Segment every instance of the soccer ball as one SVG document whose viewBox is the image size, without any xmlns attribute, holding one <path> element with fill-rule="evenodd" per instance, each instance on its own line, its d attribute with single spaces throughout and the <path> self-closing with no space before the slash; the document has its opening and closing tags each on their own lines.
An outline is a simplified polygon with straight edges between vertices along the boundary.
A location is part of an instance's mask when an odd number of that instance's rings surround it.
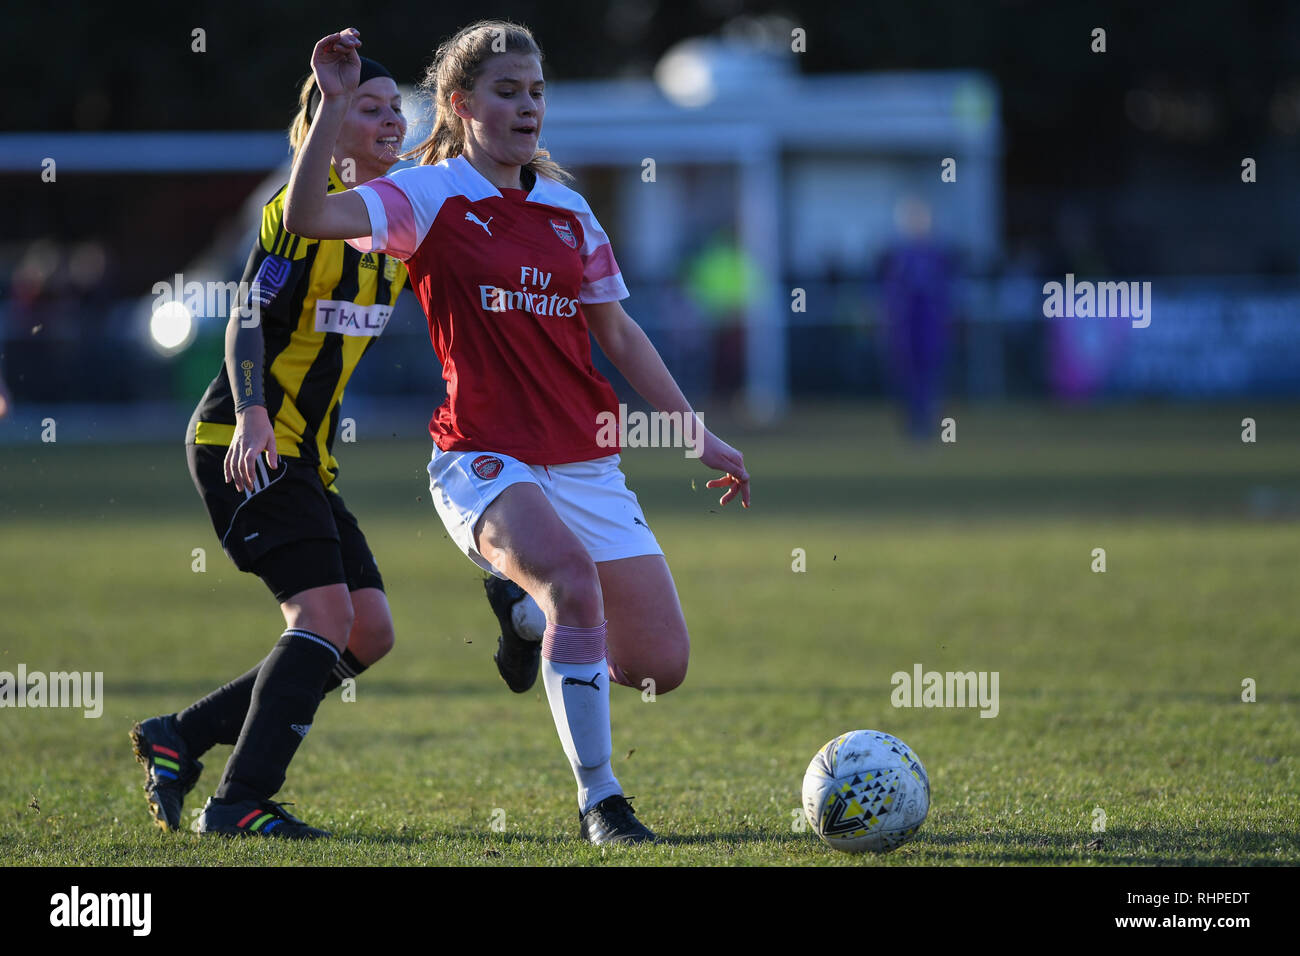
<svg viewBox="0 0 1300 956">
<path fill-rule="evenodd" d="M 802 790 L 804 812 L 814 832 L 832 848 L 848 852 L 888 852 L 911 840 L 927 816 L 930 803 L 930 790 L 927 772 L 910 748 L 895 736 L 872 730 L 858 730 L 834 738 L 817 752 L 805 773 Z"/>
</svg>

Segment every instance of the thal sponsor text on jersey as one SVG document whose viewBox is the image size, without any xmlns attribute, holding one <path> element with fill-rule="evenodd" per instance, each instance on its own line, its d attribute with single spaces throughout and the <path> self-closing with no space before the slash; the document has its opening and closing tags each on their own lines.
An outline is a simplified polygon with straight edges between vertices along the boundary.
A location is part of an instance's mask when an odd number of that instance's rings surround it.
<svg viewBox="0 0 1300 956">
<path fill-rule="evenodd" d="M 351 336 L 374 337 L 382 334 L 392 314 L 392 306 L 379 304 L 361 305 L 351 302 L 321 299 L 316 302 L 315 330 L 319 332 L 336 333 Z"/>
</svg>

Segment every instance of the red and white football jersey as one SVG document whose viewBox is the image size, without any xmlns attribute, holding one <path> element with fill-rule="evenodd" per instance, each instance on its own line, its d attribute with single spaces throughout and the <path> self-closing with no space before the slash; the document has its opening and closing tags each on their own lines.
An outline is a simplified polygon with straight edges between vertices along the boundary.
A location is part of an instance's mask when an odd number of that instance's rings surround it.
<svg viewBox="0 0 1300 956">
<path fill-rule="evenodd" d="M 408 167 L 355 188 L 369 210 L 372 235 L 348 241 L 362 251 L 384 252 L 406 262 L 413 289 L 426 313 L 432 342 L 447 381 L 447 399 L 434 413 L 429 430 L 439 448 L 448 451 L 481 449 L 500 452 L 530 464 L 556 464 L 605 457 L 612 450 L 597 444 L 597 415 L 618 410 L 613 387 L 593 368 L 587 324 L 580 304 L 615 301 L 629 296 L 605 233 L 581 194 L 540 174 L 532 191 L 496 188 L 462 156 L 431 165 Z"/>
</svg>

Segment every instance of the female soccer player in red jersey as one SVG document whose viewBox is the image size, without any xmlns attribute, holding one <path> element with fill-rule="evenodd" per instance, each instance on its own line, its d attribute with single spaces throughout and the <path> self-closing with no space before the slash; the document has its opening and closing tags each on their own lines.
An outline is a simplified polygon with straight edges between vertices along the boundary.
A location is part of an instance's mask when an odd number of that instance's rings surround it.
<svg viewBox="0 0 1300 956">
<path fill-rule="evenodd" d="M 270 654 L 256 667 L 181 711 L 140 722 L 131 732 L 137 758 L 146 766 L 146 795 L 157 825 L 168 831 L 181 826 L 182 801 L 203 770 L 198 758 L 217 742 L 235 745 L 220 783 L 198 821 L 200 832 L 297 838 L 327 835 L 301 822 L 272 800 L 325 692 L 379 660 L 393 645 L 393 625 L 380 573 L 365 538 L 334 484 L 339 466 L 332 453 L 343 390 L 354 368 L 382 329 L 407 276 L 400 262 L 377 253 L 364 255 L 340 241 L 320 242 L 291 234 L 283 223 L 284 189 L 264 206 L 260 232 L 246 267 L 245 282 L 256 282 L 256 318 L 235 313 L 227 328 L 225 364 L 197 406 L 186 437 L 190 472 L 224 548 L 238 568 L 261 576 L 280 604 L 286 627 Z M 395 81 L 384 67 L 369 59 L 360 62 L 356 95 L 335 122 L 318 180 L 333 192 L 346 192 L 350 184 L 383 175 L 398 158 L 407 127 Z M 310 78 L 300 90 L 300 110 L 289 132 L 292 147 L 299 149 L 321 96 Z"/>
<path fill-rule="evenodd" d="M 608 681 L 639 688 L 648 677 L 659 694 L 679 686 L 686 673 L 690 640 L 668 565 L 599 427 L 618 408 L 613 389 L 592 367 L 588 330 L 640 395 L 661 412 L 680 413 L 697 430 L 701 462 L 726 474 L 707 483 L 749 507 L 749 479 L 740 453 L 704 429 L 646 336 L 617 301 L 628 295 L 606 235 L 584 199 L 562 182 L 570 177 L 537 146 L 546 107 L 540 49 L 527 29 L 504 21 L 484 21 L 466 28 L 441 46 L 426 82 L 436 90 L 437 118 L 431 137 L 415 150 L 421 163 L 343 194 L 327 195 L 321 188 L 330 149 L 357 82 L 359 35 L 351 29 L 321 39 L 311 59 L 324 101 L 295 164 L 285 209 L 286 225 L 300 235 L 347 239 L 356 247 L 405 260 L 447 382 L 448 397 L 429 425 L 436 444 L 429 470 L 434 503 L 451 537 L 478 566 L 523 586 L 546 613 L 541 670 L 556 727 L 578 782 L 580 833 L 593 843 L 653 840 L 654 834 L 636 819 L 612 772 Z"/>
</svg>

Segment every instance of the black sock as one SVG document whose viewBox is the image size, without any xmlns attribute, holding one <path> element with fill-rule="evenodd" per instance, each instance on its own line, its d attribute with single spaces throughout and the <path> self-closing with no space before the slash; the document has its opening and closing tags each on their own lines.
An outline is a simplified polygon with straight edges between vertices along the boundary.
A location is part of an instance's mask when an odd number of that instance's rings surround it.
<svg viewBox="0 0 1300 956">
<path fill-rule="evenodd" d="M 189 747 L 190 756 L 197 759 L 216 744 L 234 745 L 237 741 L 250 705 L 254 683 L 263 661 L 246 673 L 221 687 L 176 715 L 176 728 Z M 346 648 L 339 661 L 326 679 L 322 691 L 322 696 L 339 687 L 344 679 L 353 678 L 368 669 Z"/>
<path fill-rule="evenodd" d="M 236 802 L 269 799 L 282 787 L 289 764 L 310 727 L 321 698 L 321 689 L 339 657 L 337 650 L 319 635 L 301 628 L 294 628 L 285 631 L 258 671 L 246 718 L 215 795 L 219 799 Z"/>
<path fill-rule="evenodd" d="M 326 694 L 340 686 L 345 679 L 354 678 L 367 669 L 367 665 L 362 664 L 349 650 L 345 649 L 330 674 L 326 679 L 321 693 Z"/>
<path fill-rule="evenodd" d="M 250 705 L 254 684 L 264 661 L 246 673 L 214 691 L 176 715 L 177 730 L 185 741 L 192 757 L 198 758 L 216 744 L 233 744 L 237 741 Z"/>
</svg>

